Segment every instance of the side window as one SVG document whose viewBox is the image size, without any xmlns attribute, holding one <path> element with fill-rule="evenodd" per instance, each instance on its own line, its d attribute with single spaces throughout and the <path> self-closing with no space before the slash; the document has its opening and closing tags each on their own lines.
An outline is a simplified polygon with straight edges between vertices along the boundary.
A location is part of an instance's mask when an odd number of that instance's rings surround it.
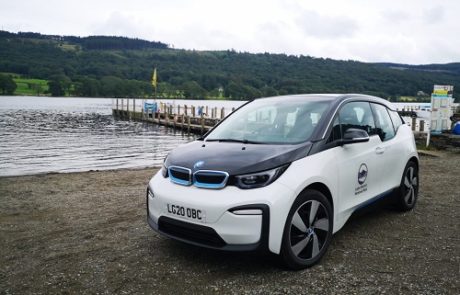
<svg viewBox="0 0 460 295">
<path fill-rule="evenodd" d="M 398 113 L 397 111 L 388 110 L 389 113 L 393 123 L 394 128 L 397 134 L 397 132 L 398 128 L 403 124 L 404 124 L 402 119 Z"/>
<path fill-rule="evenodd" d="M 395 131 L 393 127 L 393 125 L 386 107 L 379 104 L 377 104 L 371 103 L 372 107 L 375 114 L 377 126 L 378 128 L 378 133 L 382 141 L 385 141 L 390 139 L 394 137 L 395 135 Z"/>
<path fill-rule="evenodd" d="M 341 136 L 342 132 L 341 131 L 341 127 L 339 123 L 339 119 L 337 115 L 333 122 L 333 125 L 330 136 L 329 137 L 327 142 L 329 143 L 342 138 Z"/>
<path fill-rule="evenodd" d="M 369 135 L 375 135 L 377 130 L 376 131 L 373 115 L 370 106 L 369 102 L 350 102 L 345 105 L 340 109 L 339 114 L 339 121 L 341 128 L 342 136 L 349 128 L 353 128 L 365 130 Z"/>
</svg>

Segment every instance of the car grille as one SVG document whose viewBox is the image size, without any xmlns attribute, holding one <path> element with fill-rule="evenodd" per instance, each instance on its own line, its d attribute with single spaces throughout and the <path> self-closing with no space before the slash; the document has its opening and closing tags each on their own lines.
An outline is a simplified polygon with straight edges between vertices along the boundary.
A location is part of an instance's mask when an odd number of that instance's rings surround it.
<svg viewBox="0 0 460 295">
<path fill-rule="evenodd" d="M 227 183 L 229 177 L 228 173 L 223 171 L 205 170 L 199 170 L 192 174 L 191 169 L 183 167 L 177 166 L 170 166 L 168 169 L 168 173 L 172 182 L 177 184 L 184 185 L 195 185 L 196 187 L 212 189 L 219 189 L 224 187 Z"/>
<path fill-rule="evenodd" d="M 209 227 L 193 224 L 176 220 L 165 216 L 161 216 L 158 221 L 159 230 L 164 233 L 173 237 L 207 246 L 219 248 L 226 245 L 225 241 L 215 232 L 215 230 Z"/>
<path fill-rule="evenodd" d="M 168 171 L 169 175 L 172 182 L 183 185 L 191 185 L 192 183 L 192 177 L 191 170 L 187 168 L 175 166 L 169 166 Z"/>
<path fill-rule="evenodd" d="M 205 188 L 212 188 L 216 189 L 225 187 L 227 181 L 229 176 L 228 173 L 220 171 L 200 170 L 196 172 L 195 172 L 193 176 L 194 184 L 195 186 Z"/>
</svg>

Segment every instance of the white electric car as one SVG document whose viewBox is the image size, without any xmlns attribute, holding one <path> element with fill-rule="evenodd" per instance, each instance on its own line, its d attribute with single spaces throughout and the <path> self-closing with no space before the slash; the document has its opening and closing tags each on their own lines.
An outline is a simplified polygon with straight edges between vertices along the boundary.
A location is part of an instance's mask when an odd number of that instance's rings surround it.
<svg viewBox="0 0 460 295">
<path fill-rule="evenodd" d="M 313 265 L 324 255 L 334 233 L 341 228 L 353 212 L 385 196 L 395 196 L 399 209 L 411 210 L 417 201 L 419 160 L 412 132 L 389 102 L 380 98 L 363 95 L 329 95 L 298 95 L 256 99 L 240 107 L 201 138 L 177 148 L 166 157 L 163 167 L 149 182 L 147 192 L 147 212 L 149 225 L 159 233 L 184 242 L 209 248 L 238 251 L 265 249 L 279 255 L 288 267 L 299 269 Z"/>
</svg>

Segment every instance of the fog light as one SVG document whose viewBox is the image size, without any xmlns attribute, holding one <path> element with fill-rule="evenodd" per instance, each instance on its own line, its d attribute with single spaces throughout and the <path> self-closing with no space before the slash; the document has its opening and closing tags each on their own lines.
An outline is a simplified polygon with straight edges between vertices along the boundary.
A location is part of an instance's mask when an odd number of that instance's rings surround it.
<svg viewBox="0 0 460 295">
<path fill-rule="evenodd" d="M 241 210 L 237 210 L 231 211 L 231 212 L 236 215 L 262 215 L 262 210 L 260 209 L 239 209 Z"/>
</svg>

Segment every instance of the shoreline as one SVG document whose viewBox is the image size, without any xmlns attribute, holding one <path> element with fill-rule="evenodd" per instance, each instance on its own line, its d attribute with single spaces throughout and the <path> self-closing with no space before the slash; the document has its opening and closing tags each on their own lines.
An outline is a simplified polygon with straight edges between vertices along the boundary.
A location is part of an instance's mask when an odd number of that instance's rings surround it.
<svg viewBox="0 0 460 295">
<path fill-rule="evenodd" d="M 31 174 L 11 175 L 0 175 L 0 179 L 10 178 L 29 177 L 37 176 L 60 175 L 76 174 L 93 173 L 107 172 L 128 171 L 151 170 L 155 172 L 159 170 L 162 166 L 141 166 L 137 167 L 121 168 L 108 169 L 104 169 L 86 170 L 82 171 L 60 172 L 44 172 Z"/>
</svg>

